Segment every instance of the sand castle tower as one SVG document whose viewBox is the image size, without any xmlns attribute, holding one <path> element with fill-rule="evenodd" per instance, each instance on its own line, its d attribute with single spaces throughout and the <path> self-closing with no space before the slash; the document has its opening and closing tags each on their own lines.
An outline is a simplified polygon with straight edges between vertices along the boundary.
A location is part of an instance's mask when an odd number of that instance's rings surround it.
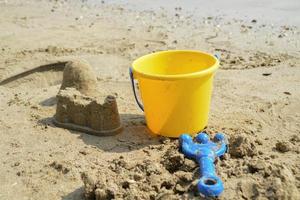
<svg viewBox="0 0 300 200">
<path fill-rule="evenodd" d="M 54 117 L 54 124 L 60 127 L 88 133 L 95 135 L 102 136 L 114 135 L 121 132 L 122 128 L 116 100 L 115 96 L 101 94 L 97 87 L 97 80 L 94 72 L 91 67 L 86 61 L 80 60 L 71 61 L 66 64 L 63 74 L 63 81 L 60 90 L 57 95 L 57 104 L 56 113 Z"/>
</svg>

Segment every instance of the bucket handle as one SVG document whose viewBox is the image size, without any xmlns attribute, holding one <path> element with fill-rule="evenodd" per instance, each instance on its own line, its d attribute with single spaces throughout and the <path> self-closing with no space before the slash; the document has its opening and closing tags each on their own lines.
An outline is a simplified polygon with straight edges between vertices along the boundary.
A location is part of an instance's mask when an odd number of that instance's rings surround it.
<svg viewBox="0 0 300 200">
<path fill-rule="evenodd" d="M 129 71 L 129 73 L 131 81 L 133 91 L 135 99 L 138 105 L 142 111 L 144 111 L 144 107 L 139 101 L 136 94 L 136 91 L 134 83 L 134 78 L 132 69 L 130 66 Z"/>
<path fill-rule="evenodd" d="M 215 56 L 220 62 L 220 58 L 221 59 L 219 54 L 214 54 L 214 58 Z"/>
</svg>

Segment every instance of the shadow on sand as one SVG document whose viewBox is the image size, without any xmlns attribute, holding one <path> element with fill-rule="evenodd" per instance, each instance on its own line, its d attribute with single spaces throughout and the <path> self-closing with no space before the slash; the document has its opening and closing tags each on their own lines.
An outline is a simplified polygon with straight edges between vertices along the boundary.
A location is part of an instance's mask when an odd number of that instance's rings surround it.
<svg viewBox="0 0 300 200">
<path fill-rule="evenodd" d="M 121 133 L 114 136 L 97 136 L 91 135 L 81 132 L 66 129 L 69 133 L 80 135 L 79 138 L 83 140 L 85 144 L 94 146 L 104 151 L 111 152 L 116 152 L 118 153 L 123 152 L 127 152 L 132 151 L 143 148 L 150 145 L 157 145 L 161 143 L 159 141 L 160 137 L 152 134 L 146 126 L 145 124 L 145 120 L 143 115 L 133 114 L 120 114 L 122 122 L 124 129 Z M 53 123 L 53 116 L 52 117 L 42 119 L 37 123 L 57 128 Z"/>
<path fill-rule="evenodd" d="M 62 197 L 61 200 L 83 200 L 85 199 L 83 193 L 84 193 L 84 189 L 85 188 L 81 187 L 79 188 L 78 188 L 72 192 Z"/>
<path fill-rule="evenodd" d="M 40 102 L 39 105 L 44 106 L 50 107 L 56 105 L 57 104 L 57 100 L 56 96 L 53 96 Z"/>
<path fill-rule="evenodd" d="M 65 129 L 70 133 L 79 135 L 79 138 L 84 141 L 85 144 L 94 146 L 107 152 L 115 152 L 117 153 L 134 151 L 151 145 L 158 145 L 160 137 L 153 135 L 148 129 L 145 124 L 145 120 L 143 115 L 133 114 L 120 114 L 122 122 L 124 128 L 123 132 L 114 136 L 103 136 L 105 137 L 91 135 L 84 133 Z M 61 197 L 61 200 L 84 200 L 84 189 L 85 188 L 81 187 L 66 195 Z M 53 123 L 53 117 L 41 119 L 38 123 L 40 124 L 50 126 L 56 129 L 58 128 Z"/>
</svg>

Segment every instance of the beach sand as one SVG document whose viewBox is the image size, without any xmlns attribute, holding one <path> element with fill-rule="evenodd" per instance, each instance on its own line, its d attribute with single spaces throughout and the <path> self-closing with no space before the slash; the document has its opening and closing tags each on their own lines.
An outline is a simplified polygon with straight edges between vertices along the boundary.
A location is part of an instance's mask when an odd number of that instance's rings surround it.
<svg viewBox="0 0 300 200">
<path fill-rule="evenodd" d="M 164 138 L 152 135 L 146 127 L 144 116 L 135 103 L 129 80 L 128 69 L 134 59 L 155 51 L 171 49 L 197 49 L 221 56 L 221 65 L 215 77 L 209 123 L 206 132 L 212 135 L 220 131 L 228 136 L 230 149 L 228 154 L 216 163 L 217 172 L 224 182 L 225 189 L 219 199 L 300 199 L 300 55 L 299 2 L 292 0 L 283 2 L 271 1 L 196 1 L 123 1 L 73 1 L 1 0 L 0 5 L 0 187 L 0 200 L 23 199 L 84 199 L 84 180 L 91 179 L 98 183 L 98 199 L 112 198 L 119 199 L 204 199 L 195 193 L 195 184 L 198 176 L 197 165 L 178 152 L 178 140 Z M 56 95 L 60 87 L 64 62 L 74 59 L 86 59 L 95 70 L 100 90 L 104 93 L 114 93 L 117 97 L 118 106 L 124 129 L 123 133 L 110 137 L 99 137 L 55 127 L 52 121 L 56 106 Z M 95 187 L 92 183 L 91 193 L 85 192 L 93 198 Z M 23 76 L 13 76 L 28 70 L 32 70 Z M 37 67 L 46 65 L 42 70 L 36 70 Z"/>
</svg>

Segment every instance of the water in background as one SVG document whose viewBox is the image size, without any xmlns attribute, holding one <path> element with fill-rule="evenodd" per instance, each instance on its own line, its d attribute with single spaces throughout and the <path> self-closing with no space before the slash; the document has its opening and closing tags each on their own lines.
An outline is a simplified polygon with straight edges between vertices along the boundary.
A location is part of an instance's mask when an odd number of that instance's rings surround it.
<svg viewBox="0 0 300 200">
<path fill-rule="evenodd" d="M 104 0 L 105 4 L 120 5 L 131 9 L 142 10 L 148 10 L 163 9 L 167 12 L 174 11 L 175 8 L 180 8 L 184 12 L 192 12 L 194 17 L 220 16 L 241 19 L 259 19 L 261 22 L 270 23 L 281 25 L 291 25 L 300 26 L 300 0 L 287 0 L 283 1 L 277 0 L 206 0 L 133 0 Z M 102 4 L 102 0 L 87 0 L 86 3 L 97 6 Z"/>
</svg>

